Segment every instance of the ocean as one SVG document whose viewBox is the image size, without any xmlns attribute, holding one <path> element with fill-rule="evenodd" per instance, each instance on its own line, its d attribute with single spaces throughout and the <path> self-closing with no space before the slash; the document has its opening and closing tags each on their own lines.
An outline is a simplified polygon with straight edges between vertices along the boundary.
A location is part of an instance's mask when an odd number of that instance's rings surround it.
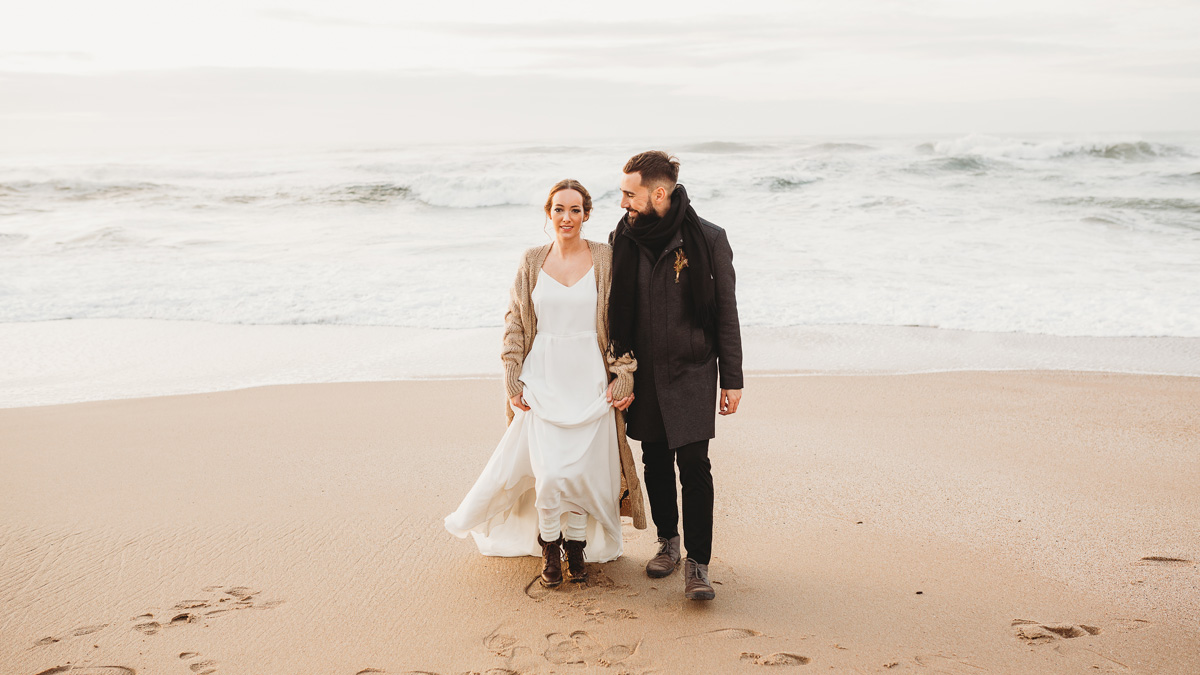
<svg viewBox="0 0 1200 675">
<path fill-rule="evenodd" d="M 169 152 L 138 156 L 48 154 L 0 157 L 0 326 L 64 320 L 142 320 L 244 326 L 363 326 L 446 331 L 486 330 L 502 325 L 508 290 L 521 250 L 550 240 L 541 206 L 550 185 L 565 176 L 582 180 L 596 204 L 583 236 L 604 241 L 621 214 L 616 186 L 624 160 L 646 146 L 618 143 L 591 143 L 571 146 L 447 144 L 368 148 Z M 1067 337 L 1200 337 L 1200 134 L 1169 135 L 798 138 L 751 142 L 676 142 L 657 145 L 681 158 L 681 177 L 700 215 L 726 229 L 734 251 L 742 326 L 766 331 L 796 327 L 915 327 Z"/>
</svg>

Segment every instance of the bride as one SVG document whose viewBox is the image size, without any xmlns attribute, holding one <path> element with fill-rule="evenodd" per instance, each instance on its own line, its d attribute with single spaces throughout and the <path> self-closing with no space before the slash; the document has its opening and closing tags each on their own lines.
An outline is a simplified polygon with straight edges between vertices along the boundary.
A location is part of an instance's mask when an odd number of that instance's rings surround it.
<svg viewBox="0 0 1200 675">
<path fill-rule="evenodd" d="M 580 229 L 590 216 L 593 201 L 580 182 L 566 178 L 552 187 L 544 209 L 554 228 L 554 242 L 525 251 L 511 291 L 502 352 L 508 399 L 509 426 L 477 480 L 455 512 L 445 518 L 446 529 L 460 538 L 472 534 L 482 555 L 502 556 L 542 555 L 541 584 L 553 588 L 563 581 L 562 555 L 565 548 L 568 578 L 574 582 L 587 581 L 584 561 L 605 562 L 622 555 L 620 515 L 630 515 L 638 530 L 646 527 L 641 488 L 626 439 L 622 413 L 632 402 L 634 362 L 631 353 L 614 357 L 608 350 L 608 309 L 612 254 L 608 245 L 582 239 Z"/>
</svg>

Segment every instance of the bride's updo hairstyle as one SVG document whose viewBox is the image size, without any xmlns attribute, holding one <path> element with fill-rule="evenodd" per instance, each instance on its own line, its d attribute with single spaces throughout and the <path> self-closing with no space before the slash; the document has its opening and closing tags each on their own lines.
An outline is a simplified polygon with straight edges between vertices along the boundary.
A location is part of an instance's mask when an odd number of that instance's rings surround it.
<svg viewBox="0 0 1200 675">
<path fill-rule="evenodd" d="M 572 179 L 563 179 L 556 183 L 550 191 L 544 207 L 545 214 L 549 217 L 551 210 L 554 195 L 559 191 L 569 189 L 579 192 L 582 197 L 584 213 L 587 217 L 592 209 L 592 199 L 588 191 L 579 181 Z"/>
</svg>

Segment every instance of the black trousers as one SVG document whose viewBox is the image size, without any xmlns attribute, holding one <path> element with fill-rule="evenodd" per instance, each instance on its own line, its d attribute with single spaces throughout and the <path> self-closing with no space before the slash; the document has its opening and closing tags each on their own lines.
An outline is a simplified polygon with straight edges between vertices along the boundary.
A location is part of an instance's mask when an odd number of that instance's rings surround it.
<svg viewBox="0 0 1200 675">
<path fill-rule="evenodd" d="M 684 533 L 682 540 L 687 556 L 701 564 L 709 564 L 711 555 L 714 491 L 708 452 L 709 440 L 704 440 L 672 449 L 663 441 L 643 441 L 641 445 L 644 468 L 644 482 L 650 505 L 652 518 L 659 537 L 668 538 L 678 535 L 679 514 L 677 506 L 677 499 L 675 466 L 679 467 L 679 480 L 682 486 L 683 527 Z"/>
</svg>

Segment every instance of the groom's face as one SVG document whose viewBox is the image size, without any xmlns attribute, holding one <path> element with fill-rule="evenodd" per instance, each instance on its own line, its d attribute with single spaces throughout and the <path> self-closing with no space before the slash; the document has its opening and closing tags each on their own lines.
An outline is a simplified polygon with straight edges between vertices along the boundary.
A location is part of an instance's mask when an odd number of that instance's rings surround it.
<svg viewBox="0 0 1200 675">
<path fill-rule="evenodd" d="M 626 210 L 631 225 L 636 225 L 638 218 L 642 216 L 663 215 L 665 209 L 660 213 L 660 207 L 655 198 L 660 197 L 657 201 L 661 202 L 661 195 L 657 194 L 661 192 L 665 194 L 665 190 L 660 189 L 652 190 L 642 183 L 640 171 L 623 175 L 620 183 L 621 199 L 621 207 Z"/>
</svg>

